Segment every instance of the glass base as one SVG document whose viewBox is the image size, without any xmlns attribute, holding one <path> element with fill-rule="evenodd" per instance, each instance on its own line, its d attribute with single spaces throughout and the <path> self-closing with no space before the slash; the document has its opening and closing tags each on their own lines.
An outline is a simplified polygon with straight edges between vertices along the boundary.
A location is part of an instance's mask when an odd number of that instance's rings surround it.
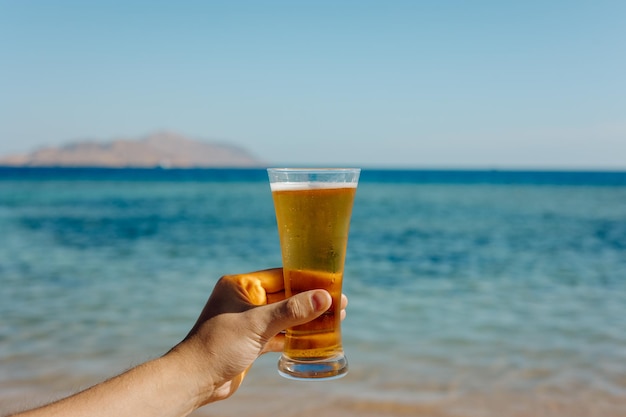
<svg viewBox="0 0 626 417">
<path fill-rule="evenodd" d="M 278 373 L 285 378 L 296 380 L 329 380 L 341 378 L 347 374 L 348 370 L 348 365 L 346 356 L 342 353 L 336 356 L 327 359 L 319 360 L 302 361 L 291 359 L 283 354 L 278 363 Z"/>
</svg>

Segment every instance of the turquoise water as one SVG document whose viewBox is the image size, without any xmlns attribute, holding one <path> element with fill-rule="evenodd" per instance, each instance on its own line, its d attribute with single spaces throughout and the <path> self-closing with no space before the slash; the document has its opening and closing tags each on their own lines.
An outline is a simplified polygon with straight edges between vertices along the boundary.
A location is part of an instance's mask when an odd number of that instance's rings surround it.
<svg viewBox="0 0 626 417">
<path fill-rule="evenodd" d="M 509 174 L 489 173 L 444 173 L 365 172 L 358 190 L 352 219 L 344 291 L 351 299 L 342 334 L 352 370 L 343 380 L 313 385 L 284 381 L 275 373 L 276 355 L 267 355 L 258 362 L 237 397 L 214 408 L 222 415 L 292 415 L 280 400 L 265 400 L 266 414 L 255 400 L 283 391 L 307 405 L 307 397 L 322 395 L 346 414 L 412 415 L 431 407 L 446 415 L 579 415 L 542 412 L 569 406 L 585 415 L 624 415 L 626 404 L 626 175 L 542 173 Z M 281 265 L 271 194 L 263 172 L 179 173 L 91 172 L 87 175 L 62 171 L 38 175 L 0 172 L 0 232 L 0 413 L 10 401 L 37 392 L 52 396 L 79 388 L 164 352 L 181 339 L 193 324 L 217 279 L 223 274 L 251 271 Z"/>
</svg>

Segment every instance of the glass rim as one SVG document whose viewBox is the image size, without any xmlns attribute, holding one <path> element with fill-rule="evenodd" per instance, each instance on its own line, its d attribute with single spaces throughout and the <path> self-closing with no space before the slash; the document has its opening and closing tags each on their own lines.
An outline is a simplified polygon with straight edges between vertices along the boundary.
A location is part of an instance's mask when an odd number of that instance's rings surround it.
<svg viewBox="0 0 626 417">
<path fill-rule="evenodd" d="M 311 172 L 309 173 L 330 172 L 360 172 L 362 168 L 305 168 L 299 167 L 297 168 L 281 167 L 279 168 L 267 168 L 267 172 L 293 172 L 306 173 Z"/>
<path fill-rule="evenodd" d="M 300 167 L 296 168 L 268 168 L 267 171 L 269 178 L 271 184 L 289 184 L 317 183 L 332 184 L 357 184 L 361 172 L 361 168 L 305 168 Z"/>
</svg>

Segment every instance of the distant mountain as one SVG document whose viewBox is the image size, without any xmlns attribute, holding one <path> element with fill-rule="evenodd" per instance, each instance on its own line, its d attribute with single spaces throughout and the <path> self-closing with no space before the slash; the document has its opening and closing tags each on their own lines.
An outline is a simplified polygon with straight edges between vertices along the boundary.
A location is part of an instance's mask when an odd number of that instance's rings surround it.
<svg viewBox="0 0 626 417">
<path fill-rule="evenodd" d="M 39 149 L 27 154 L 0 157 L 0 165 L 40 167 L 46 166 L 65 167 L 149 167 L 182 168 L 205 167 L 251 167 L 263 164 L 247 151 L 232 144 L 199 141 L 190 139 L 178 134 L 169 132 L 163 132 L 153 134 L 141 139 L 116 139 L 108 142 L 80 141 L 57 147 L 47 147 Z"/>
</svg>

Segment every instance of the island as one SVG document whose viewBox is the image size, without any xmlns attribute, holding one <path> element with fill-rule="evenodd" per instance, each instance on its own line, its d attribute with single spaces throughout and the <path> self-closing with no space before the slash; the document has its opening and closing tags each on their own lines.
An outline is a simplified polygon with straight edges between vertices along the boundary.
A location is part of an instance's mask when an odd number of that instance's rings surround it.
<svg viewBox="0 0 626 417">
<path fill-rule="evenodd" d="M 223 142 L 212 142 L 201 140 L 195 140 L 173 132 L 158 132 L 139 139 L 129 139 L 123 138 L 106 141 L 83 140 L 56 147 L 44 147 L 29 153 L 0 157 L 0 166 L 47 167 L 78 167 L 147 168 L 155 167 L 166 168 L 242 167 L 261 167 L 263 163 L 246 150 L 236 145 Z"/>
</svg>

